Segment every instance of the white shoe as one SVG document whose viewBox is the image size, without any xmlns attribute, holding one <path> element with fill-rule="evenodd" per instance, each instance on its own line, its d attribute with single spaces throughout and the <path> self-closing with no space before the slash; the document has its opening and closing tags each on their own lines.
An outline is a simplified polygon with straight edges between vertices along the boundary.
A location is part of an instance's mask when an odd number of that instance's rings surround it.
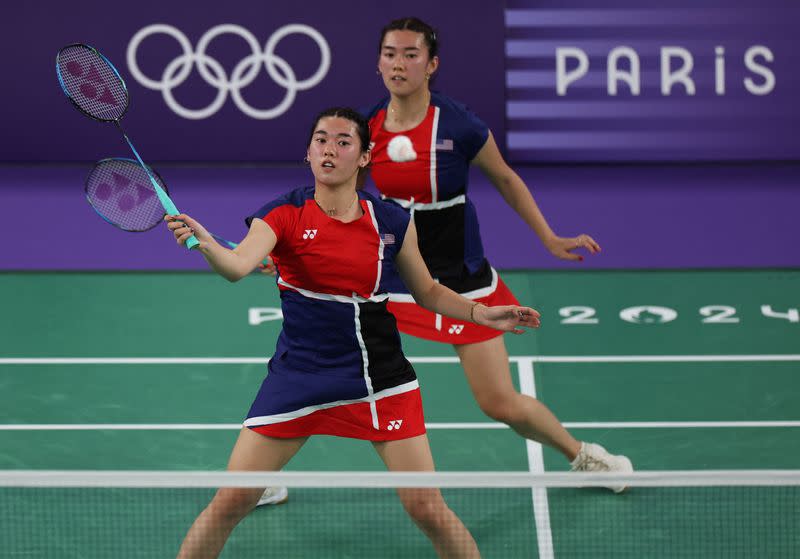
<svg viewBox="0 0 800 559">
<path fill-rule="evenodd" d="M 285 487 L 267 487 L 256 505 L 256 506 L 273 505 L 279 505 L 285 503 L 288 499 L 288 489 Z"/>
<path fill-rule="evenodd" d="M 600 472 L 621 473 L 628 474 L 633 472 L 632 462 L 625 456 L 621 455 L 613 455 L 600 445 L 592 443 L 582 443 L 578 454 L 575 459 L 571 462 L 572 471 L 587 472 Z M 606 487 L 616 493 L 621 493 L 628 487 L 624 485 Z"/>
</svg>

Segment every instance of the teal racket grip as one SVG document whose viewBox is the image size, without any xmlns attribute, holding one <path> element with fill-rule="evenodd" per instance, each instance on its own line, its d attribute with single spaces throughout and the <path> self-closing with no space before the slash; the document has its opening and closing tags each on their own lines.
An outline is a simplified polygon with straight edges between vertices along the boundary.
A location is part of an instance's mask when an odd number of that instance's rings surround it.
<svg viewBox="0 0 800 559">
<path fill-rule="evenodd" d="M 180 214 L 180 213 L 172 201 L 166 193 L 148 172 L 148 175 L 153 185 L 160 202 L 167 213 L 174 216 Z M 200 243 L 193 234 L 186 242 L 185 245 L 190 250 L 198 247 Z"/>
<path fill-rule="evenodd" d="M 188 249 L 193 250 L 191 249 L 196 249 L 200 244 L 199 242 L 193 234 L 190 238 L 188 238 L 185 244 Z"/>
</svg>

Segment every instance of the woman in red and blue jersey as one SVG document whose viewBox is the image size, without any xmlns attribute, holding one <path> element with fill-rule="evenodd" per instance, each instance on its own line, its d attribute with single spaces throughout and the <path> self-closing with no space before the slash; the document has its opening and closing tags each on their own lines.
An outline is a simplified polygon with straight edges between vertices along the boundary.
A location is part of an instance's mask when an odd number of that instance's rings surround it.
<svg viewBox="0 0 800 559">
<path fill-rule="evenodd" d="M 357 173 L 369 164 L 369 132 L 366 120 L 352 109 L 336 108 L 321 112 L 312 127 L 306 155 L 314 175 L 314 185 L 295 190 L 267 204 L 246 219 L 250 232 L 233 251 L 217 244 L 200 223 L 185 214 L 165 218 L 179 244 L 194 234 L 200 243 L 199 249 L 212 269 L 232 282 L 243 278 L 270 253 L 275 263 L 284 319 L 276 349 L 268 364 L 268 373 L 254 401 L 229 460 L 228 470 L 276 471 L 282 469 L 312 434 L 324 434 L 370 440 L 390 471 L 432 471 L 434 467 L 426 433 L 420 393 L 415 372 L 403 354 L 394 317 L 387 309 L 387 281 L 399 274 L 421 306 L 464 322 L 473 322 L 501 330 L 523 333 L 523 327 L 539 327 L 539 314 L 531 308 L 514 305 L 489 307 L 464 298 L 433 280 L 419 252 L 414 224 L 405 210 L 356 189 Z M 222 488 L 195 521 L 184 540 L 179 557 L 217 557 L 232 529 L 257 503 L 264 489 Z M 437 489 L 399 489 L 400 500 L 441 557 L 479 557 L 478 547 L 465 527 L 444 502 Z"/>
<path fill-rule="evenodd" d="M 477 165 L 509 204 L 531 228 L 554 256 L 569 260 L 582 260 L 582 256 L 573 252 L 580 247 L 596 254 L 601 248 L 588 234 L 562 238 L 552 231 L 524 182 L 505 162 L 487 125 L 464 105 L 429 88 L 429 81 L 439 67 L 437 35 L 430 25 L 416 18 L 403 18 L 391 22 L 382 30 L 379 46 L 378 69 L 389 95 L 364 113 L 369 120 L 372 143 L 371 175 L 383 198 L 399 205 L 412 215 L 418 235 L 420 251 L 434 279 L 469 299 L 488 305 L 516 304 L 517 300 L 484 256 L 476 211 L 468 195 L 467 180 L 470 163 Z M 398 278 L 386 284 L 390 292 L 389 310 L 396 316 L 399 331 L 422 338 L 454 345 L 477 403 L 487 415 L 512 427 L 518 434 L 558 449 L 577 470 L 633 471 L 627 457 L 611 455 L 599 445 L 577 441 L 542 403 L 517 391 L 512 384 L 507 351 L 500 331 L 481 325 L 453 320 L 417 305 Z"/>
</svg>

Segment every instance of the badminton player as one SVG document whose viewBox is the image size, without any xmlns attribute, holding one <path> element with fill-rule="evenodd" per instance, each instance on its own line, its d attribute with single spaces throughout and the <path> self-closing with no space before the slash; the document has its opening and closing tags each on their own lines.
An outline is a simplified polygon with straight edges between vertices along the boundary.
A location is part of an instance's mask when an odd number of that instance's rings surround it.
<svg viewBox="0 0 800 559">
<path fill-rule="evenodd" d="M 403 355 L 394 317 L 388 310 L 384 280 L 399 273 L 418 302 L 430 311 L 502 331 L 521 333 L 525 327 L 539 327 L 539 314 L 533 309 L 516 305 L 490 306 L 466 299 L 433 280 L 418 250 L 414 222 L 404 210 L 355 188 L 358 172 L 370 163 L 368 124 L 363 117 L 351 109 L 337 108 L 324 111 L 314 120 L 306 155 L 314 176 L 314 186 L 293 191 L 269 203 L 247 218 L 249 233 L 233 251 L 218 244 L 198 221 L 185 214 L 167 217 L 168 226 L 179 244 L 195 234 L 201 252 L 212 269 L 232 282 L 243 278 L 270 252 L 276 266 L 284 322 L 267 374 L 253 404 L 229 459 L 228 470 L 273 471 L 282 469 L 311 435 L 322 434 L 370 440 L 389 471 L 433 471 L 434 465 L 426 434 L 420 394 L 415 371 Z M 217 557 L 234 526 L 255 506 L 264 489 L 221 488 L 192 525 L 180 550 L 179 558 Z M 430 539 L 439 557 L 480 557 L 474 539 L 435 489 L 398 489 L 399 497 L 412 519 Z"/>
<path fill-rule="evenodd" d="M 433 278 L 473 301 L 488 305 L 517 305 L 516 298 L 484 257 L 476 211 L 467 193 L 468 165 L 475 164 L 498 190 L 512 209 L 527 223 L 547 249 L 558 258 L 578 261 L 584 259 L 575 249 L 584 249 L 593 255 L 601 248 L 591 236 L 561 237 L 553 232 L 524 182 L 505 162 L 487 125 L 462 104 L 430 88 L 430 81 L 439 67 L 438 36 L 430 25 L 414 17 L 392 21 L 382 30 L 378 47 L 378 71 L 389 94 L 365 113 L 369 121 L 373 145 L 370 173 L 381 194 L 413 214 L 420 251 Z M 534 398 L 518 393 L 512 384 L 503 332 L 485 325 L 450 319 L 415 303 L 400 281 L 386 282 L 390 293 L 389 309 L 396 317 L 399 330 L 416 337 L 454 345 L 477 403 L 488 416 L 509 426 L 522 436 L 558 449 L 577 470 L 632 472 L 631 462 L 625 457 L 612 455 L 599 445 L 579 442 L 562 425 L 548 408 Z"/>
</svg>

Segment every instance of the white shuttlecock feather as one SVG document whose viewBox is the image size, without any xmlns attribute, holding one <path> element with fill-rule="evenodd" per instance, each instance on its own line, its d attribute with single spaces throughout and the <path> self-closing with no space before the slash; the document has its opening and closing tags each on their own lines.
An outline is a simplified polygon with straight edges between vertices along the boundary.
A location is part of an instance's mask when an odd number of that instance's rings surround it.
<svg viewBox="0 0 800 559">
<path fill-rule="evenodd" d="M 404 135 L 398 135 L 391 139 L 387 147 L 387 152 L 390 159 L 395 162 L 406 162 L 413 161 L 417 158 L 417 154 L 414 150 L 410 138 Z"/>
</svg>

